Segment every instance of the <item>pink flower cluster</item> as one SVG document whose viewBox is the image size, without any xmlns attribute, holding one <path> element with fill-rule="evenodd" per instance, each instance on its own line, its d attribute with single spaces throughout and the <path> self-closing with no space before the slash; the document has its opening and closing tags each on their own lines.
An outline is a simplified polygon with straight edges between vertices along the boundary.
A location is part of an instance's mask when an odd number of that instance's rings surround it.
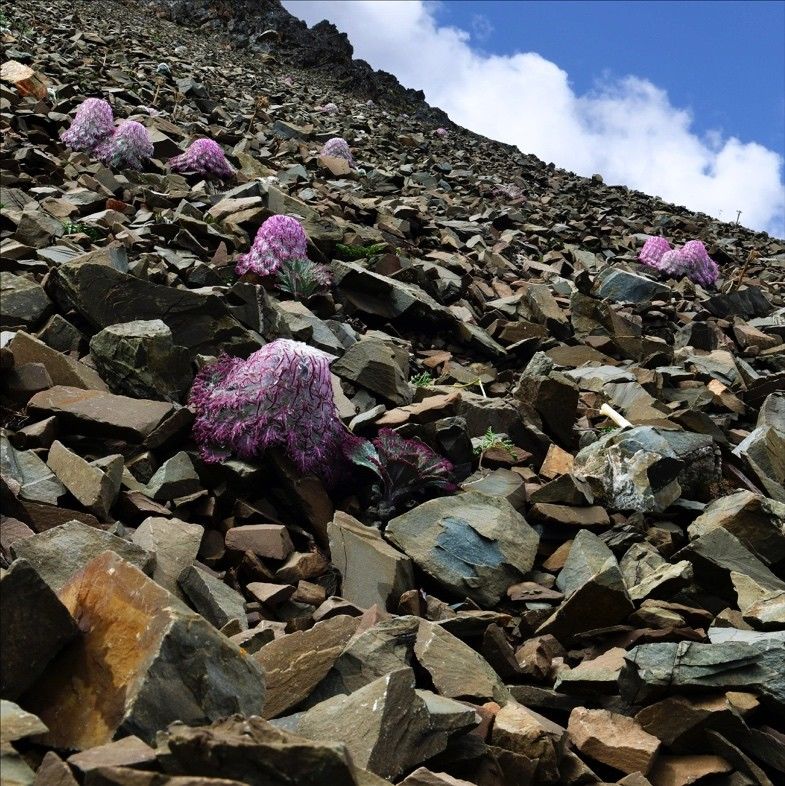
<svg viewBox="0 0 785 786">
<path fill-rule="evenodd" d="M 216 363 L 202 369 L 196 377 L 188 402 L 195 410 L 194 436 L 200 447 L 202 458 L 211 464 L 235 455 L 245 459 L 255 458 L 271 447 L 280 446 L 301 472 L 329 477 L 336 464 L 336 457 L 343 454 L 345 440 L 354 440 L 339 418 L 335 405 L 327 354 L 300 342 L 287 339 L 278 339 L 266 345 L 245 360 L 224 356 Z"/>
<path fill-rule="evenodd" d="M 262 276 L 270 275 L 276 273 L 284 261 L 294 259 L 303 259 L 307 257 L 307 238 L 304 230 L 299 221 L 286 215 L 275 215 L 264 221 L 257 232 L 251 249 L 245 254 L 239 257 L 235 269 L 238 276 L 250 271 Z"/>
<path fill-rule="evenodd" d="M 193 141 L 183 153 L 170 159 L 167 166 L 174 172 L 193 172 L 203 177 L 225 180 L 231 178 L 234 174 L 234 170 L 229 164 L 220 145 L 210 139 L 203 138 Z"/>
<path fill-rule="evenodd" d="M 659 271 L 672 278 L 679 278 L 686 276 L 692 281 L 704 287 L 714 286 L 719 275 L 719 269 L 717 263 L 710 258 L 704 244 L 698 240 L 691 240 L 678 249 L 673 249 L 666 237 L 654 236 L 647 239 L 639 254 L 639 261 L 643 264 Z"/>
<path fill-rule="evenodd" d="M 112 109 L 107 101 L 97 98 L 88 98 L 79 106 L 69 129 L 61 134 L 62 141 L 73 150 L 91 153 L 100 144 L 110 137 L 114 131 L 114 121 Z"/>
<path fill-rule="evenodd" d="M 139 170 L 143 168 L 144 162 L 152 156 L 154 151 L 153 144 L 145 127 L 136 121 L 124 120 L 119 125 L 111 136 L 99 144 L 93 152 L 94 156 L 108 166 L 121 169 L 132 169 Z"/>
<path fill-rule="evenodd" d="M 434 133 L 438 136 L 443 138 L 448 136 L 448 132 L 445 128 L 441 127 L 440 127 L 436 129 Z"/>
<path fill-rule="evenodd" d="M 351 167 L 355 167 L 355 162 L 349 146 L 345 139 L 339 137 L 335 137 L 328 140 L 323 146 L 320 155 L 324 157 L 333 157 L 345 159 Z"/>
<path fill-rule="evenodd" d="M 333 102 L 329 102 L 323 106 L 319 108 L 321 111 L 331 115 L 338 113 L 339 109 L 337 105 Z"/>
</svg>

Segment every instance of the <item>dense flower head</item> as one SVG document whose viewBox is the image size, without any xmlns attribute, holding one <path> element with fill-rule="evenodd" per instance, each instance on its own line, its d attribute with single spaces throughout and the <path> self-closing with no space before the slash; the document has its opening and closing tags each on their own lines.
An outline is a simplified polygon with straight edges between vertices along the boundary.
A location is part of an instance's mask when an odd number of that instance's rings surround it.
<svg viewBox="0 0 785 786">
<path fill-rule="evenodd" d="M 195 378 L 188 403 L 195 409 L 194 435 L 204 461 L 213 463 L 235 456 L 245 459 L 257 458 L 270 447 L 280 446 L 301 472 L 328 477 L 332 474 L 338 456 L 343 455 L 344 443 L 349 435 L 336 411 L 327 354 L 298 341 L 279 339 L 266 345 L 245 360 L 223 356 L 214 364 L 204 367 Z"/>
<path fill-rule="evenodd" d="M 691 281 L 705 287 L 714 285 L 719 275 L 719 268 L 716 262 L 710 258 L 704 244 L 698 240 L 692 240 L 685 243 L 679 251 L 682 259 L 683 274 L 687 275 Z"/>
<path fill-rule="evenodd" d="M 262 276 L 276 273 L 284 261 L 292 259 L 303 259 L 307 257 L 307 239 L 304 229 L 298 220 L 286 215 L 275 215 L 264 221 L 258 230 L 251 249 L 245 254 L 239 257 L 235 269 L 237 274 L 241 275 L 250 271 Z"/>
<path fill-rule="evenodd" d="M 639 255 L 639 260 L 644 264 L 655 269 L 671 278 L 680 278 L 687 276 L 691 281 L 705 287 L 714 286 L 719 274 L 718 265 L 709 256 L 704 244 L 698 240 L 687 241 L 681 248 L 674 249 L 665 237 L 648 237 Z"/>
<path fill-rule="evenodd" d="M 327 266 L 313 262 L 307 259 L 289 259 L 282 263 L 276 274 L 276 284 L 279 290 L 290 295 L 299 300 L 306 300 L 319 292 L 329 289 L 333 281 L 332 273 Z"/>
<path fill-rule="evenodd" d="M 114 131 L 114 121 L 112 109 L 107 101 L 97 98 L 88 98 L 80 104 L 69 129 L 61 134 L 61 139 L 68 147 L 76 151 L 92 152 L 100 143 L 111 137 Z"/>
<path fill-rule="evenodd" d="M 661 236 L 652 236 L 645 241 L 644 245 L 639 254 L 639 261 L 643 264 L 659 270 L 663 255 L 672 250 L 671 246 L 668 240 Z"/>
<path fill-rule="evenodd" d="M 154 151 L 153 145 L 147 130 L 142 124 L 131 120 L 123 120 L 111 136 L 99 145 L 94 151 L 94 156 L 109 167 L 140 170 L 144 167 L 144 162 L 152 156 Z"/>
<path fill-rule="evenodd" d="M 343 158 L 354 168 L 355 163 L 350 148 L 346 140 L 340 137 L 334 137 L 327 141 L 323 146 L 321 152 L 321 156 Z"/>
<path fill-rule="evenodd" d="M 189 145 L 185 152 L 170 159 L 168 163 L 169 168 L 175 172 L 194 172 L 201 176 L 224 180 L 231 178 L 235 172 L 229 164 L 221 147 L 213 139 L 197 139 Z"/>
<path fill-rule="evenodd" d="M 333 102 L 329 102 L 322 107 L 321 106 L 321 111 L 330 114 L 336 114 L 339 110 L 338 106 Z"/>
<path fill-rule="evenodd" d="M 446 137 L 448 136 L 448 132 L 445 128 L 441 127 L 435 129 L 435 134 L 438 136 L 442 137 Z"/>
</svg>

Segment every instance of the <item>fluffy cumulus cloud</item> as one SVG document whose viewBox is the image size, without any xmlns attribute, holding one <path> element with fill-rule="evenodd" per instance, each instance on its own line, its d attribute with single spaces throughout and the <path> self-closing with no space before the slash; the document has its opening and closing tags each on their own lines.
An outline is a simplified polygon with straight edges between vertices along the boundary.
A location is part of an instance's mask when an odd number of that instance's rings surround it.
<svg viewBox="0 0 785 786">
<path fill-rule="evenodd" d="M 782 178 L 783 159 L 778 153 L 759 144 L 713 133 L 702 136 L 693 131 L 690 111 L 671 105 L 667 93 L 646 79 L 633 76 L 598 84 L 592 92 L 578 96 L 570 85 L 568 74 L 555 64 L 532 52 L 499 57 L 479 50 L 483 28 L 470 32 L 438 24 L 433 14 L 433 4 L 419 0 L 340 0 L 283 0 L 288 10 L 311 25 L 327 18 L 350 37 L 357 57 L 396 75 L 405 86 L 424 90 L 428 102 L 445 110 L 456 123 L 494 139 L 510 143 L 549 162 L 587 176 L 599 171 L 607 183 L 620 183 L 732 222 L 741 210 L 741 224 L 785 238 L 785 185 Z"/>
</svg>

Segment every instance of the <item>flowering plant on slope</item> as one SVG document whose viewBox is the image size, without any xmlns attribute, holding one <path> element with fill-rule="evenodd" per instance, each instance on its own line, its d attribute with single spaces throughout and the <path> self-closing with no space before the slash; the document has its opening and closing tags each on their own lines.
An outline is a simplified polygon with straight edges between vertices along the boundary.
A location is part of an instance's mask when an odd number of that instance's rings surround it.
<svg viewBox="0 0 785 786">
<path fill-rule="evenodd" d="M 153 145 L 146 128 L 140 123 L 130 120 L 126 120 L 121 122 L 112 135 L 96 147 L 94 151 L 94 156 L 109 167 L 139 170 L 143 168 L 144 162 L 152 156 L 154 151 Z"/>
<path fill-rule="evenodd" d="M 716 262 L 710 258 L 704 244 L 698 240 L 691 240 L 684 244 L 681 248 L 673 249 L 665 238 L 656 236 L 647 239 L 639 255 L 639 261 L 644 264 L 657 270 L 672 278 L 680 278 L 686 275 L 691 281 L 705 287 L 714 286 L 719 274 L 719 268 Z"/>
<path fill-rule="evenodd" d="M 209 463 L 215 463 L 235 455 L 245 459 L 257 457 L 270 447 L 280 446 L 301 472 L 328 477 L 333 474 L 337 458 L 345 453 L 349 443 L 356 440 L 346 429 L 336 411 L 327 354 L 300 342 L 287 339 L 278 339 L 266 345 L 245 360 L 223 356 L 214 364 L 204 367 L 197 375 L 188 400 L 195 410 L 194 437 L 199 445 L 202 458 Z"/>
<path fill-rule="evenodd" d="M 345 139 L 338 137 L 334 137 L 327 141 L 323 146 L 320 155 L 324 157 L 332 157 L 341 158 L 347 161 L 351 167 L 355 168 L 355 162 L 349 146 Z"/>
<path fill-rule="evenodd" d="M 62 141 L 72 150 L 79 151 L 91 152 L 102 142 L 111 137 L 114 131 L 114 121 L 112 109 L 107 101 L 97 98 L 89 98 L 81 103 L 68 130 L 61 134 Z"/>
<path fill-rule="evenodd" d="M 223 180 L 230 179 L 234 174 L 234 170 L 229 164 L 221 147 L 213 139 L 197 139 L 189 145 L 185 152 L 170 159 L 167 166 L 174 172 L 194 172 L 202 176 Z"/>
<path fill-rule="evenodd" d="M 286 215 L 276 215 L 269 218 L 260 226 L 250 250 L 239 257 L 235 269 L 238 276 L 250 271 L 262 276 L 270 275 L 277 272 L 283 262 L 292 259 L 303 259 L 307 257 L 307 238 L 304 230 L 299 221 Z"/>
</svg>

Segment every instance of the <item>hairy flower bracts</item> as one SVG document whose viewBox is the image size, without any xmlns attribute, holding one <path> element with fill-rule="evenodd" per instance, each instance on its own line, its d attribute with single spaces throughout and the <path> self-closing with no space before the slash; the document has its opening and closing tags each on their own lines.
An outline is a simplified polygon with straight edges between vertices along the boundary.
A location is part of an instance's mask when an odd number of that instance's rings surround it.
<svg viewBox="0 0 785 786">
<path fill-rule="evenodd" d="M 647 239 L 639 255 L 639 260 L 644 264 L 655 269 L 671 278 L 679 278 L 686 276 L 693 282 L 705 287 L 714 286 L 719 275 L 718 265 L 709 256 L 704 244 L 698 240 L 690 240 L 680 248 L 674 250 L 666 238 L 655 236 Z"/>
<path fill-rule="evenodd" d="M 111 137 L 102 142 L 94 151 L 94 156 L 108 166 L 120 169 L 131 169 L 138 170 L 142 169 L 146 160 L 152 157 L 154 150 L 153 145 L 146 128 L 140 123 L 130 120 L 126 120 L 121 122 Z"/>
<path fill-rule="evenodd" d="M 436 128 L 434 133 L 438 136 L 444 138 L 448 136 L 448 132 L 445 128 L 441 127 L 438 127 L 440 128 Z"/>
<path fill-rule="evenodd" d="M 385 521 L 401 509 L 405 503 L 416 501 L 433 492 L 452 492 L 457 488 L 452 480 L 453 465 L 446 459 L 438 455 L 420 440 L 403 438 L 392 429 L 380 429 L 378 436 L 371 442 L 377 453 L 375 462 L 381 482 L 378 487 L 378 511 L 381 518 Z"/>
<path fill-rule="evenodd" d="M 262 276 L 271 275 L 277 272 L 284 261 L 295 259 L 305 259 L 307 255 L 307 237 L 299 221 L 286 215 L 276 215 L 269 218 L 260 226 L 250 250 L 238 258 L 235 270 L 238 276 L 250 271 Z"/>
<path fill-rule="evenodd" d="M 112 109 L 108 102 L 102 99 L 94 98 L 88 98 L 80 104 L 69 129 L 61 134 L 62 141 L 72 150 L 79 151 L 91 152 L 101 143 L 113 135 L 114 129 L 114 121 Z"/>
<path fill-rule="evenodd" d="M 333 157 L 345 159 L 351 167 L 355 167 L 355 162 L 349 146 L 345 139 L 338 137 L 334 137 L 327 141 L 323 146 L 320 155 L 324 157 Z"/>
<path fill-rule="evenodd" d="M 287 339 L 278 339 L 266 345 L 245 360 L 223 356 L 216 363 L 201 369 L 195 380 L 188 400 L 197 413 L 193 431 L 204 461 L 214 463 L 235 456 L 245 459 L 256 458 L 275 445 L 281 448 L 301 472 L 329 478 L 336 469 L 336 458 L 345 454 L 344 442 L 353 439 L 338 416 L 333 397 L 328 355 L 303 343 Z"/>
<path fill-rule="evenodd" d="M 201 176 L 215 179 L 224 180 L 231 178 L 234 174 L 234 170 L 229 164 L 221 147 L 214 141 L 210 139 L 198 139 L 189 145 L 185 152 L 170 159 L 167 166 L 174 172 L 194 172 Z"/>
<path fill-rule="evenodd" d="M 334 114 L 338 113 L 339 109 L 337 105 L 333 102 L 329 102 L 319 109 L 321 111 L 328 114 Z"/>
<path fill-rule="evenodd" d="M 318 293 L 327 290 L 332 285 L 333 279 L 331 272 L 327 266 L 313 262 L 307 259 L 290 259 L 283 262 L 277 272 L 275 281 L 278 289 L 282 292 L 289 294 L 297 300 L 306 300 Z"/>
<path fill-rule="evenodd" d="M 639 254 L 638 258 L 641 263 L 649 267 L 660 270 L 660 265 L 663 255 L 673 249 L 668 240 L 661 236 L 652 236 L 645 241 L 644 245 Z"/>
</svg>

